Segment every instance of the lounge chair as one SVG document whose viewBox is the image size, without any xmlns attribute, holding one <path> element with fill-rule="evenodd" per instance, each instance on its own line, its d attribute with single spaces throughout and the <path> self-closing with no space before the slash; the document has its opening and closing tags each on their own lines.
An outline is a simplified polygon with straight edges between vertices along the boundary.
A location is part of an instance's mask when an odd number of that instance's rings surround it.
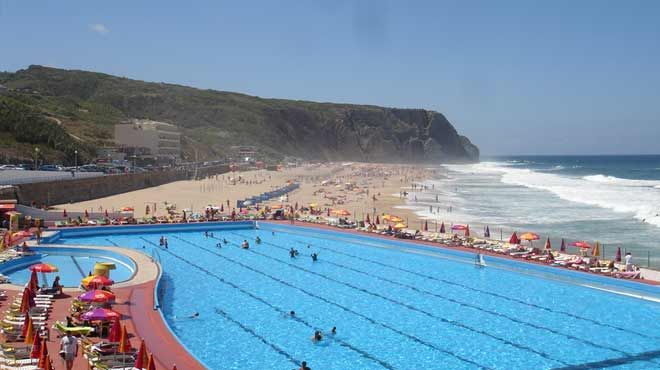
<svg viewBox="0 0 660 370">
<path fill-rule="evenodd" d="M 80 326 L 72 327 L 68 327 L 64 324 L 60 322 L 55 322 L 52 327 L 55 330 L 62 335 L 66 333 L 70 333 L 75 336 L 83 335 L 87 336 L 96 330 L 92 327 Z"/>
<path fill-rule="evenodd" d="M 641 271 L 617 271 L 612 273 L 612 276 L 616 278 L 633 279 L 640 279 L 641 277 Z"/>
</svg>

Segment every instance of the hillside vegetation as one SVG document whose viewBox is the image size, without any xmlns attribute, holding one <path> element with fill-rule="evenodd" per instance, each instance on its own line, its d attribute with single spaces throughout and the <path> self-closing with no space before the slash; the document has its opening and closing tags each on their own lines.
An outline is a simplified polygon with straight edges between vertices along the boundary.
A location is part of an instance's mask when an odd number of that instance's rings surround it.
<svg viewBox="0 0 660 370">
<path fill-rule="evenodd" d="M 441 113 L 419 109 L 401 109 L 359 105 L 323 103 L 262 98 L 236 93 L 199 89 L 171 84 L 143 82 L 99 73 L 32 66 L 14 73 L 0 73 L 0 83 L 9 89 L 0 96 L 0 119 L 3 141 L 16 143 L 17 152 L 26 143 L 47 145 L 49 154 L 70 161 L 72 148 L 77 147 L 88 155 L 94 147 L 112 145 L 113 125 L 129 118 L 147 118 L 176 124 L 182 129 L 184 156 L 190 159 L 208 159 L 225 157 L 231 145 L 256 145 L 265 154 L 275 159 L 290 156 L 314 160 L 328 160 L 452 162 L 478 160 L 479 150 L 465 137 L 461 136 Z"/>
</svg>

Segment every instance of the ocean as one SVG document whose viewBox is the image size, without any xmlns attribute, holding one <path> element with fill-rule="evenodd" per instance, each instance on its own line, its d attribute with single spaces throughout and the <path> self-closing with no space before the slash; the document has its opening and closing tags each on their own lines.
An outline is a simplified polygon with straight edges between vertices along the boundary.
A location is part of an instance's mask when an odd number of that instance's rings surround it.
<svg viewBox="0 0 660 370">
<path fill-rule="evenodd" d="M 634 264 L 660 268 L 660 155 L 647 156 L 512 156 L 487 158 L 476 164 L 443 166 L 446 177 L 426 181 L 428 190 L 409 193 L 407 208 L 413 208 L 417 214 L 429 220 L 429 230 L 442 222 L 469 224 L 472 233 L 482 235 L 487 224 L 493 238 L 508 238 L 513 231 L 523 232 L 530 231 L 541 235 L 541 239 L 535 243 L 542 247 L 546 237 L 550 238 L 554 248 L 558 250 L 562 237 L 568 241 L 583 240 L 592 244 L 597 240 L 604 245 L 605 258 L 613 258 L 618 246 L 632 253 Z"/>
</svg>

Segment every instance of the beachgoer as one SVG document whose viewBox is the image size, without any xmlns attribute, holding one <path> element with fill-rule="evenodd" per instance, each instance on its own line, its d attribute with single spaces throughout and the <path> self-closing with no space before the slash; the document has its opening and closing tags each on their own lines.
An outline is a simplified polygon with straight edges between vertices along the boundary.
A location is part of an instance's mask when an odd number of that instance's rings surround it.
<svg viewBox="0 0 660 370">
<path fill-rule="evenodd" d="M 291 248 L 289 252 L 291 258 L 295 258 L 296 255 L 295 250 L 294 248 Z"/>
<path fill-rule="evenodd" d="M 66 369 L 71 370 L 73 367 L 73 363 L 77 355 L 78 349 L 78 343 L 76 338 L 72 336 L 70 332 L 66 332 L 62 338 L 60 342 L 60 352 L 66 364 Z"/>
<path fill-rule="evenodd" d="M 222 243 L 218 242 L 216 245 L 217 248 L 221 248 L 222 247 Z"/>
<path fill-rule="evenodd" d="M 63 285 L 60 284 L 60 275 L 56 276 L 52 284 L 52 289 L 58 291 L 61 296 L 63 288 Z"/>
<path fill-rule="evenodd" d="M 199 313 L 198 312 L 194 312 L 193 314 L 189 316 L 189 318 L 194 319 L 198 318 L 199 317 Z"/>
<path fill-rule="evenodd" d="M 229 244 L 228 240 L 227 240 L 223 238 L 223 243 L 225 244 Z"/>
<path fill-rule="evenodd" d="M 256 244 L 260 244 L 261 242 L 261 240 L 259 236 L 257 236 L 255 240 Z"/>
<path fill-rule="evenodd" d="M 632 262 L 632 257 L 631 252 L 627 252 L 625 255 L 625 265 L 626 271 L 633 271 Z"/>
<path fill-rule="evenodd" d="M 204 235 L 207 239 L 209 235 L 207 230 L 206 232 L 205 230 Z"/>
<path fill-rule="evenodd" d="M 159 240 L 159 245 L 162 246 L 163 246 L 165 242 L 164 243 L 164 238 L 162 235 Z"/>
<path fill-rule="evenodd" d="M 318 254 L 316 253 L 312 253 L 311 256 L 313 262 L 316 262 L 318 258 Z"/>
<path fill-rule="evenodd" d="M 336 335 L 336 326 L 333 326 L 332 330 L 331 328 L 331 333 L 332 335 Z"/>
<path fill-rule="evenodd" d="M 248 244 L 247 240 L 244 240 L 241 246 L 244 249 L 248 249 L 249 247 L 249 242 Z"/>
<path fill-rule="evenodd" d="M 314 342 L 318 342 L 322 340 L 323 338 L 323 337 L 320 331 L 317 330 L 311 338 L 312 341 Z"/>
<path fill-rule="evenodd" d="M 295 317 L 296 314 L 295 311 L 291 310 L 289 314 L 291 317 Z"/>
</svg>

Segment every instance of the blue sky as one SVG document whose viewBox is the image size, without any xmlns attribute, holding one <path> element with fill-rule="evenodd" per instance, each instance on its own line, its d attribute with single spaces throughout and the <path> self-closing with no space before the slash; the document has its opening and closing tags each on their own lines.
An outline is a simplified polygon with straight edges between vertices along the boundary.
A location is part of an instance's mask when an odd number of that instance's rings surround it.
<svg viewBox="0 0 660 370">
<path fill-rule="evenodd" d="M 241 92 L 257 96 L 431 109 L 444 113 L 460 132 L 471 138 L 487 154 L 591 154 L 660 153 L 660 1 L 388 1 L 384 0 L 326 1 L 86 1 L 0 0 L 0 70 L 16 71 L 32 64 L 98 71 L 142 80 L 171 82 L 198 87 Z"/>
</svg>

